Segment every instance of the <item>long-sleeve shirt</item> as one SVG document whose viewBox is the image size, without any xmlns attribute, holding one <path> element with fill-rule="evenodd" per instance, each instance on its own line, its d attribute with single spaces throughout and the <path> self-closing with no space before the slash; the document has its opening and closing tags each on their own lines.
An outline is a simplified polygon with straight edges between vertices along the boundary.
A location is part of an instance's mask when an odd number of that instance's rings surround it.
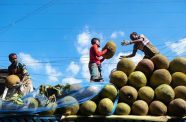
<svg viewBox="0 0 186 122">
<path fill-rule="evenodd" d="M 95 63 L 99 65 L 100 64 L 103 62 L 104 58 L 100 59 L 100 57 L 106 53 L 107 53 L 107 49 L 103 50 L 104 51 L 99 51 L 98 48 L 99 47 L 95 44 L 91 46 L 90 51 L 90 63 Z"/>
</svg>

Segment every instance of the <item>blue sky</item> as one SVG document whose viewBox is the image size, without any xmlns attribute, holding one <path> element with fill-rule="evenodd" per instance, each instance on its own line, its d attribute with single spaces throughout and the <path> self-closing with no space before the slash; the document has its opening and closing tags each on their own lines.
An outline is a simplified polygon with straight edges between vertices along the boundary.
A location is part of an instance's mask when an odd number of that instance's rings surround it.
<svg viewBox="0 0 186 122">
<path fill-rule="evenodd" d="M 186 0 L 102 0 L 30 0 L 0 0 L 0 39 L 1 45 L 0 52 L 0 64 L 1 68 L 7 68 L 9 64 L 7 56 L 12 52 L 19 54 L 20 61 L 26 64 L 33 80 L 34 87 L 37 87 L 42 84 L 49 84 L 53 85 L 59 83 L 64 83 L 68 82 L 72 83 L 81 82 L 88 82 L 89 77 L 88 66 L 88 52 L 90 45 L 90 39 L 93 37 L 97 37 L 101 39 L 101 46 L 103 46 L 107 41 L 112 40 L 117 44 L 117 51 L 114 57 L 110 60 L 106 60 L 103 64 L 103 73 L 106 81 L 108 81 L 109 72 L 117 65 L 119 55 L 124 54 L 128 54 L 132 50 L 132 46 L 123 47 L 119 44 L 123 40 L 129 40 L 129 34 L 134 31 L 143 34 L 149 38 L 153 44 L 157 46 L 161 53 L 168 57 L 170 61 L 177 56 L 186 56 L 186 9 Z M 139 50 L 137 56 L 133 59 L 136 63 L 144 56 Z"/>
</svg>

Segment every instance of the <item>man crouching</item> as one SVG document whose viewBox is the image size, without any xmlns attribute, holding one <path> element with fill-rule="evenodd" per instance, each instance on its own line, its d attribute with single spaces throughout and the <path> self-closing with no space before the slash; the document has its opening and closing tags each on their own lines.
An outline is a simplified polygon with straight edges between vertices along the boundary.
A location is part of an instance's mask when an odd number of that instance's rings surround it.
<svg viewBox="0 0 186 122">
<path fill-rule="evenodd" d="M 20 86 L 21 84 L 19 91 L 20 89 L 20 92 L 24 95 L 28 94 L 28 93 L 33 91 L 33 87 L 32 82 L 29 75 L 25 65 L 20 63 L 19 61 L 18 63 L 17 55 L 15 53 L 11 53 L 10 55 L 9 53 L 9 60 L 11 63 L 11 64 L 8 68 L 8 74 L 11 75 L 17 75 L 20 79 L 21 81 L 20 84 L 21 82 Z"/>
</svg>

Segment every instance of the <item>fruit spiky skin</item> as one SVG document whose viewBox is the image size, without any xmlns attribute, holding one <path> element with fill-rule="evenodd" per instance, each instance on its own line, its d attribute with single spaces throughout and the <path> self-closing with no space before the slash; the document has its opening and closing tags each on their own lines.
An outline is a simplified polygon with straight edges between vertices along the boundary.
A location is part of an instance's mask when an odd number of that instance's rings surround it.
<svg viewBox="0 0 186 122">
<path fill-rule="evenodd" d="M 116 45 L 113 41 L 108 41 L 104 47 L 103 49 L 108 49 L 108 52 L 102 56 L 106 59 L 109 59 L 113 57 L 116 51 L 117 46 Z M 108 47 L 112 48 L 112 50 L 109 50 Z"/>
<path fill-rule="evenodd" d="M 155 89 L 155 95 L 157 100 L 159 100 L 165 103 L 168 103 L 174 99 L 175 95 L 174 91 L 171 86 L 170 86 L 166 84 L 163 84 L 159 86 Z"/>
<path fill-rule="evenodd" d="M 93 115 L 95 112 L 97 107 L 96 103 L 90 100 L 89 100 L 85 102 L 80 106 L 80 111 L 82 115 Z"/>
<path fill-rule="evenodd" d="M 172 73 L 177 72 L 181 72 L 186 73 L 186 58 L 182 57 L 176 57 L 178 58 L 174 58 L 170 63 L 169 67 L 169 71 Z"/>
<path fill-rule="evenodd" d="M 159 70 L 155 70 L 152 75 L 150 79 L 150 85 L 155 88 L 160 85 L 163 84 L 170 84 L 172 79 L 171 75 L 168 70 L 164 69 L 157 69 Z"/>
<path fill-rule="evenodd" d="M 119 89 L 124 86 L 127 82 L 128 79 L 126 74 L 124 72 L 120 71 L 115 71 L 111 73 L 110 78 L 110 83 L 114 84 L 118 89 Z"/>
<path fill-rule="evenodd" d="M 6 77 L 5 86 L 9 88 L 13 87 L 14 86 L 20 82 L 20 78 L 16 75 L 10 75 Z"/>
<path fill-rule="evenodd" d="M 129 76 L 129 84 L 137 89 L 138 89 L 146 85 L 147 81 L 146 76 L 140 71 L 134 71 L 136 72 L 132 72 Z"/>
<path fill-rule="evenodd" d="M 176 72 L 172 74 L 172 79 L 171 86 L 175 87 L 178 86 L 186 86 L 186 74 L 181 72 Z"/>
<path fill-rule="evenodd" d="M 131 109 L 129 105 L 125 103 L 121 103 L 123 102 L 119 103 L 118 104 L 116 108 L 115 114 L 118 115 L 129 115 L 131 111 Z"/>
<path fill-rule="evenodd" d="M 106 85 L 103 89 L 100 94 L 102 98 L 108 98 L 112 100 L 113 101 L 114 101 L 117 95 L 117 90 L 114 85 L 113 85 L 110 84 Z"/>
<path fill-rule="evenodd" d="M 186 100 L 186 86 L 176 86 L 178 87 L 174 88 L 175 96 L 175 98 L 180 98 L 184 100 Z"/>
<path fill-rule="evenodd" d="M 78 102 L 74 97 L 70 96 L 67 96 L 63 98 L 59 101 L 58 100 L 58 104 L 59 108 L 62 104 L 62 107 L 58 109 L 57 108 L 57 112 L 58 114 L 67 115 L 73 115 L 77 114 L 77 113 L 79 109 L 79 103 Z M 64 105 L 66 106 L 63 106 Z"/>
<path fill-rule="evenodd" d="M 148 105 L 145 101 L 141 100 L 138 100 L 134 102 L 132 106 L 132 114 L 135 115 L 147 115 L 148 113 L 148 108 L 149 110 Z"/>
<path fill-rule="evenodd" d="M 125 86 L 121 88 L 119 92 L 119 100 L 122 102 L 124 102 L 130 105 L 132 105 L 135 100 L 136 100 L 138 95 L 137 91 L 134 87 L 130 86 Z"/>
<path fill-rule="evenodd" d="M 150 104 L 149 109 L 151 115 L 161 116 L 166 115 L 167 111 L 167 108 L 165 104 L 160 101 L 154 101 Z"/>
<path fill-rule="evenodd" d="M 124 58 L 120 60 L 117 65 L 117 70 L 122 71 L 128 76 L 131 74 L 129 73 L 132 73 L 135 69 L 135 64 L 132 60 L 125 58 Z"/>
<path fill-rule="evenodd" d="M 138 92 L 138 98 L 141 100 L 143 100 L 149 104 L 151 103 L 154 98 L 154 91 L 151 87 L 147 86 L 143 86 L 145 87 L 140 88 Z"/>
<path fill-rule="evenodd" d="M 99 113 L 102 115 L 107 115 L 112 112 L 113 108 L 113 103 L 109 98 L 105 98 L 103 99 L 99 102 L 98 109 Z"/>
<path fill-rule="evenodd" d="M 181 116 L 181 117 L 186 115 L 186 101 L 180 98 L 178 98 L 173 100 L 169 103 L 168 108 L 168 114 L 174 116 Z"/>
<path fill-rule="evenodd" d="M 149 59 L 142 59 L 137 65 L 135 70 L 138 71 L 140 71 L 144 73 L 147 78 L 149 78 L 151 75 L 154 69 L 154 65 L 153 62 Z"/>
<path fill-rule="evenodd" d="M 168 69 L 169 65 L 169 60 L 164 56 L 160 54 L 153 56 L 151 59 L 154 64 L 155 69 Z"/>
</svg>

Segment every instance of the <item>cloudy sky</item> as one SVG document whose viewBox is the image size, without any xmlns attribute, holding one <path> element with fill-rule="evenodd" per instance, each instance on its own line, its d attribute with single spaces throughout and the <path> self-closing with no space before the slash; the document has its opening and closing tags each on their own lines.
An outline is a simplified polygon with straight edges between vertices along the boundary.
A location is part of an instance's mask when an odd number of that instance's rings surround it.
<svg viewBox="0 0 186 122">
<path fill-rule="evenodd" d="M 0 0 L 0 42 L 1 46 L 0 51 L 0 68 L 7 68 L 9 64 L 7 57 L 9 53 L 14 52 L 18 54 L 20 61 L 26 64 L 33 81 L 34 86 L 37 87 L 42 84 L 50 84 L 52 85 L 60 83 L 74 83 L 83 82 L 88 83 L 89 79 L 89 74 L 88 67 L 90 42 L 91 38 L 96 37 L 101 38 L 101 47 L 103 47 L 107 41 L 112 40 L 117 44 L 117 51 L 115 55 L 112 59 L 104 61 L 103 66 L 103 74 L 106 82 L 109 81 L 109 72 L 116 67 L 120 55 L 129 54 L 132 50 L 132 46 L 123 47 L 119 44 L 123 40 L 129 40 L 129 34 L 134 31 L 147 36 L 156 47 L 170 60 L 177 56 L 186 56 L 186 9 L 186 0 L 102 0 L 24 0 Z M 143 57 L 143 52 L 138 51 L 137 56 L 131 59 L 136 63 Z"/>
</svg>

